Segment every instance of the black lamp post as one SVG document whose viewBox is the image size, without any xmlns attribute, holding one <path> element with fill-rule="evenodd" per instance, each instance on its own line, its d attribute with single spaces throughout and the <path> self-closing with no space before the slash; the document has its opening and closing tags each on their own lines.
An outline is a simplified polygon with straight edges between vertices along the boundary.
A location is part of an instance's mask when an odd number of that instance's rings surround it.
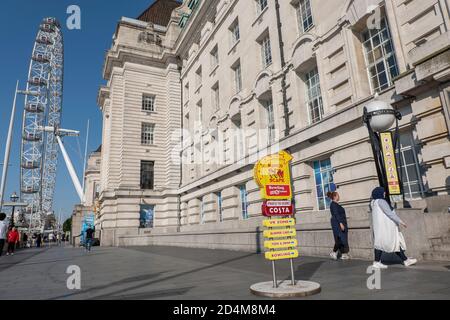
<svg viewBox="0 0 450 320">
<path fill-rule="evenodd" d="M 378 94 L 376 94 L 375 99 L 364 108 L 364 112 L 363 121 L 366 125 L 368 129 L 375 161 L 380 186 L 384 187 L 386 194 L 386 199 L 390 204 L 390 198 L 388 181 L 381 144 L 380 133 L 387 132 L 396 122 L 396 126 L 394 138 L 394 150 L 398 150 L 397 154 L 400 154 L 400 145 L 399 141 L 400 137 L 399 132 L 399 126 L 398 122 L 403 118 L 399 111 L 393 109 L 391 105 L 378 99 Z M 400 182 L 400 186 L 403 195 L 403 186 L 401 174 L 401 169 L 399 177 Z M 401 167 L 401 157 L 397 157 L 399 166 Z"/>
<path fill-rule="evenodd" d="M 19 195 L 18 197 L 15 191 L 10 197 L 10 199 L 12 203 L 12 214 L 10 224 L 13 228 L 15 225 L 14 219 L 15 211 L 15 205 L 18 201 L 19 199 Z"/>
</svg>

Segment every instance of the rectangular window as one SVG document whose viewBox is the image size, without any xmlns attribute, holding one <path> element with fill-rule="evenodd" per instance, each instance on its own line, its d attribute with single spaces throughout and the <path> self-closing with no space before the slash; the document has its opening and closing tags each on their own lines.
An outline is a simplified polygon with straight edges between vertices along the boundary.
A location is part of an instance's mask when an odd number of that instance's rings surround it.
<svg viewBox="0 0 450 320">
<path fill-rule="evenodd" d="M 243 185 L 239 187 L 240 191 L 241 209 L 242 220 L 246 220 L 249 218 L 248 207 L 249 206 L 248 201 L 248 193 L 245 185 Z"/>
<path fill-rule="evenodd" d="M 154 161 L 141 161 L 141 189 L 144 190 L 153 190 L 154 188 Z"/>
<path fill-rule="evenodd" d="M 188 130 L 189 132 L 190 128 L 190 117 L 188 112 L 185 116 L 184 127 L 184 129 Z"/>
<path fill-rule="evenodd" d="M 202 84 L 202 67 L 200 67 L 196 72 L 196 88 L 199 88 Z"/>
<path fill-rule="evenodd" d="M 319 161 L 315 161 L 313 165 L 314 165 L 314 173 L 315 177 L 318 206 L 318 210 L 325 210 L 329 208 L 332 201 L 326 197 L 327 193 L 331 191 L 331 192 L 336 191 L 336 186 L 335 186 L 333 177 L 334 171 L 332 167 L 330 159 Z"/>
<path fill-rule="evenodd" d="M 310 0 L 300 0 L 300 1 L 297 7 L 297 12 L 299 24 L 299 31 L 303 33 L 308 31 L 314 26 Z"/>
<path fill-rule="evenodd" d="M 100 195 L 100 184 L 98 183 L 94 183 L 94 201 L 99 199 Z"/>
<path fill-rule="evenodd" d="M 362 37 L 365 59 L 371 86 L 372 92 L 379 92 L 389 87 L 393 84 L 393 78 L 397 77 L 399 74 L 396 58 L 388 23 L 385 17 L 382 17 L 380 24 L 380 29 L 367 29 L 362 33 Z"/>
<path fill-rule="evenodd" d="M 211 54 L 211 69 L 213 69 L 218 66 L 219 62 L 219 57 L 218 46 L 216 45 L 213 50 L 212 50 L 210 54 Z"/>
<path fill-rule="evenodd" d="M 401 168 L 401 176 L 403 184 L 403 191 L 407 200 L 422 199 L 424 192 L 424 188 L 422 180 L 422 168 L 419 162 L 418 155 L 420 151 L 418 147 L 415 143 L 411 132 L 405 132 L 400 134 L 400 154 L 401 158 L 398 164 Z"/>
<path fill-rule="evenodd" d="M 257 3 L 258 13 L 261 13 L 268 5 L 268 1 L 266 0 L 257 0 Z"/>
<path fill-rule="evenodd" d="M 186 83 L 184 90 L 184 102 L 185 104 L 188 100 L 189 102 L 190 94 L 190 90 L 189 83 Z"/>
<path fill-rule="evenodd" d="M 272 64 L 272 57 L 271 48 L 270 37 L 268 36 L 261 41 L 261 46 L 263 63 L 263 67 L 266 68 L 270 65 Z"/>
<path fill-rule="evenodd" d="M 154 137 L 155 125 L 153 124 L 146 123 L 142 123 L 141 140 L 141 144 L 144 145 L 154 145 Z"/>
<path fill-rule="evenodd" d="M 322 120 L 324 114 L 323 107 L 323 102 L 321 92 L 320 82 L 318 70 L 319 69 L 315 68 L 306 74 L 305 79 L 307 90 L 307 103 L 309 111 L 310 123 L 311 124 L 318 122 Z"/>
<path fill-rule="evenodd" d="M 232 45 L 236 44 L 240 39 L 240 32 L 239 23 L 237 20 L 231 27 L 230 29 L 232 37 Z"/>
<path fill-rule="evenodd" d="M 148 95 L 144 94 L 142 98 L 142 110 L 148 112 L 155 112 L 155 96 L 151 95 Z"/>
<path fill-rule="evenodd" d="M 242 89 L 242 76 L 241 65 L 240 63 L 236 65 L 233 70 L 234 72 L 235 87 L 236 93 L 239 93 Z"/>
<path fill-rule="evenodd" d="M 198 120 L 199 124 L 202 125 L 203 121 L 203 110 L 202 101 L 201 101 L 197 104 L 198 112 L 197 110 Z"/>
<path fill-rule="evenodd" d="M 204 198 L 202 198 L 200 204 L 200 224 L 205 224 L 205 203 Z"/>
<path fill-rule="evenodd" d="M 223 203 L 222 192 L 218 192 L 217 195 L 217 204 L 218 212 L 219 222 L 223 222 Z"/>
<path fill-rule="evenodd" d="M 218 82 L 212 89 L 212 102 L 215 109 L 216 110 L 220 109 L 220 90 Z"/>
<path fill-rule="evenodd" d="M 140 228 L 146 229 L 153 228 L 154 226 L 154 206 L 152 205 L 140 205 Z"/>
<path fill-rule="evenodd" d="M 268 145 L 269 145 L 275 142 L 275 128 L 276 130 L 275 121 L 275 117 L 273 105 L 273 101 L 271 98 L 270 100 L 263 102 L 265 110 L 266 108 L 266 112 L 267 118 L 266 116 L 268 128 L 267 126 L 268 134 Z"/>
</svg>

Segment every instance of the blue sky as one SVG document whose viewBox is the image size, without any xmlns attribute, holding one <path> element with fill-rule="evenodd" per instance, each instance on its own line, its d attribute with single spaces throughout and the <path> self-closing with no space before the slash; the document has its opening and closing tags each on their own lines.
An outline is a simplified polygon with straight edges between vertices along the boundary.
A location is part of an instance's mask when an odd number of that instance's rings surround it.
<svg viewBox="0 0 450 320">
<path fill-rule="evenodd" d="M 89 145 L 89 152 L 95 151 L 101 143 L 101 113 L 96 104 L 98 88 L 105 82 L 102 78 L 102 69 L 105 52 L 111 47 L 111 40 L 117 24 L 121 16 L 136 17 L 151 4 L 153 0 L 48 0 L 2 0 L 0 14 L 0 164 L 3 160 L 8 126 L 16 81 L 20 80 L 20 87 L 24 90 L 34 41 L 39 24 L 44 17 L 51 16 L 57 17 L 62 22 L 65 41 L 65 64 L 64 99 L 62 121 L 62 127 L 82 131 L 80 138 L 66 138 L 65 144 L 80 178 L 82 174 L 84 148 L 87 122 L 90 118 L 91 126 Z M 74 204 L 79 202 L 61 155 L 60 154 L 54 206 L 55 213 L 61 209 L 65 218 L 70 217 Z M 10 162 L 10 167 L 5 197 L 9 198 L 10 194 L 15 191 L 19 192 L 19 171 L 21 119 L 24 99 L 19 96 L 15 125 L 13 147 Z M 66 26 L 68 16 L 66 12 L 68 5 L 78 5 L 81 9 L 81 30 L 68 30 Z"/>
</svg>

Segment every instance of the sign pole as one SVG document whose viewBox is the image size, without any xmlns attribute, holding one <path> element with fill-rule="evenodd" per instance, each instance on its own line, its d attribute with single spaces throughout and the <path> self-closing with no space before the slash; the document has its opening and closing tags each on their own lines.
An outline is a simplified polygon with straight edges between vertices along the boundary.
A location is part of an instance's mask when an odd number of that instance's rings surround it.
<svg viewBox="0 0 450 320">
<path fill-rule="evenodd" d="M 276 273 L 276 266 L 275 261 L 272 261 L 273 276 L 273 280 L 274 288 L 278 288 L 278 283 Z"/>
<path fill-rule="evenodd" d="M 278 288 L 278 284 L 276 272 L 276 262 L 274 261 L 272 261 L 273 280 L 273 286 L 276 290 Z M 273 228 L 268 228 L 271 230 L 273 230 Z M 272 217 L 269 219 L 272 220 Z"/>
<path fill-rule="evenodd" d="M 291 275 L 292 282 L 292 286 L 295 286 L 296 284 L 295 278 L 294 269 L 293 259 L 290 259 Z"/>
</svg>

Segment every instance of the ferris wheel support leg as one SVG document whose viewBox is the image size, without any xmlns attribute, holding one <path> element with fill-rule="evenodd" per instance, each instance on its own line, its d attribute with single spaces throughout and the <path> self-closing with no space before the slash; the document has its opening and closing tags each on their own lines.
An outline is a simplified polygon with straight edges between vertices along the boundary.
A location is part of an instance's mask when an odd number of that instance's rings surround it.
<svg viewBox="0 0 450 320">
<path fill-rule="evenodd" d="M 75 188 L 82 204 L 83 200 L 84 202 L 84 194 L 83 190 L 76 173 L 72 163 L 64 146 L 60 137 L 57 134 L 56 138 L 63 155 L 66 165 L 70 175 Z"/>
<path fill-rule="evenodd" d="M 5 154 L 4 159 L 0 189 L 0 213 L 3 206 L 5 189 L 8 171 L 10 154 L 14 124 L 16 109 L 17 94 L 19 85 L 19 81 L 17 81 L 14 99 L 12 110 L 9 127 L 7 138 Z"/>
</svg>

